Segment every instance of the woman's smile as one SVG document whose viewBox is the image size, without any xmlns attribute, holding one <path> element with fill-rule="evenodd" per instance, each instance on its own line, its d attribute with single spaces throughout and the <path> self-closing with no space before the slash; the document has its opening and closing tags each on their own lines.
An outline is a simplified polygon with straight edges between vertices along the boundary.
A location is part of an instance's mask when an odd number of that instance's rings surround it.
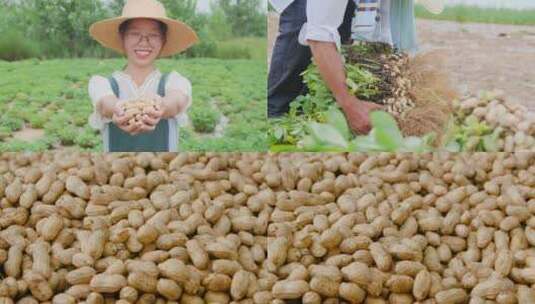
<svg viewBox="0 0 535 304">
<path fill-rule="evenodd" d="M 153 49 L 142 48 L 144 49 L 135 49 L 134 52 L 139 59 L 146 59 L 151 56 L 152 50 Z"/>
</svg>

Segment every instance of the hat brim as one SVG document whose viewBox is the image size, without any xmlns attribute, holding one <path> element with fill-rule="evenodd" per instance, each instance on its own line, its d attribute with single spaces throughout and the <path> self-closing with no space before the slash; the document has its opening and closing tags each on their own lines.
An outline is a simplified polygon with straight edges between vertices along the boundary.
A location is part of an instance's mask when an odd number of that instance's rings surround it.
<svg viewBox="0 0 535 304">
<path fill-rule="evenodd" d="M 198 37 L 194 30 L 187 25 L 179 21 L 167 18 L 159 18 L 138 16 L 140 17 L 119 17 L 103 20 L 92 24 L 89 30 L 91 36 L 98 42 L 105 47 L 114 50 L 121 54 L 125 54 L 123 43 L 119 30 L 119 26 L 124 22 L 128 20 L 145 18 L 159 21 L 167 25 L 167 31 L 166 42 L 161 51 L 159 57 L 167 57 L 184 51 L 199 41 Z"/>
<path fill-rule="evenodd" d="M 430 13 L 437 15 L 442 13 L 445 5 L 443 0 L 419 0 L 418 3 L 419 3 L 425 7 Z"/>
</svg>

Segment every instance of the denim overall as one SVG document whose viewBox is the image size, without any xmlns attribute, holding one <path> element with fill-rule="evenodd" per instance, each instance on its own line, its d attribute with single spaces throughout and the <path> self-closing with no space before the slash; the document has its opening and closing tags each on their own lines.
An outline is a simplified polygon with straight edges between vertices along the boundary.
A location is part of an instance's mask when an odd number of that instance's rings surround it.
<svg viewBox="0 0 535 304">
<path fill-rule="evenodd" d="M 134 135 L 130 135 L 112 123 L 107 123 L 108 133 L 108 146 L 109 152 L 165 152 L 169 151 L 169 147 L 170 119 L 161 119 L 154 130 L 150 132 Z M 163 74 L 158 85 L 158 95 L 165 97 L 165 85 L 167 80 L 168 74 Z M 108 79 L 115 95 L 119 98 L 119 87 L 116 80 L 113 76 Z"/>
</svg>

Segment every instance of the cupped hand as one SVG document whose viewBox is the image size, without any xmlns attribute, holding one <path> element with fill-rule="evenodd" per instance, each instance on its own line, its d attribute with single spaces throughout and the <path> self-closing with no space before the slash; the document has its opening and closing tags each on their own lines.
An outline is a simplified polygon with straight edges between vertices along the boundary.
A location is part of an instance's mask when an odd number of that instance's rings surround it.
<svg viewBox="0 0 535 304">
<path fill-rule="evenodd" d="M 154 107 L 151 107 L 144 110 L 141 120 L 142 124 L 141 128 L 141 132 L 150 132 L 154 130 L 159 122 L 163 117 L 164 113 L 163 104 L 163 99 L 159 95 L 151 96 L 150 97 L 155 103 Z"/>
<path fill-rule="evenodd" d="M 127 116 L 123 108 L 125 101 L 120 101 L 115 104 L 113 109 L 112 122 L 118 127 L 125 132 L 131 135 L 135 135 L 139 133 L 142 125 L 142 122 L 130 123 L 131 117 Z"/>
</svg>

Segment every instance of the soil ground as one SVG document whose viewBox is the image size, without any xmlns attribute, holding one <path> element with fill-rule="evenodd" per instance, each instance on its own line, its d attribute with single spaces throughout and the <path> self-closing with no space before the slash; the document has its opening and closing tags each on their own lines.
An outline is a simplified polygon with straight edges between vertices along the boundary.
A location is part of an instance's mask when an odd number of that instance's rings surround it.
<svg viewBox="0 0 535 304">
<path fill-rule="evenodd" d="M 45 135 L 45 131 L 41 129 L 25 128 L 21 130 L 13 133 L 13 138 L 26 141 L 32 141 L 37 140 L 41 138 Z"/>
</svg>

